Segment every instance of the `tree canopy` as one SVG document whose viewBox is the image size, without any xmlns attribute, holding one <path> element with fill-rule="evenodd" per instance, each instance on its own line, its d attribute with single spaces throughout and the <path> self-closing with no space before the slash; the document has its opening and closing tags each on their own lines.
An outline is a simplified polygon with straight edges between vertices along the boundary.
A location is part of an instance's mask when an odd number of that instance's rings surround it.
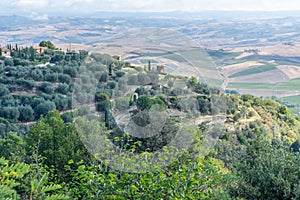
<svg viewBox="0 0 300 200">
<path fill-rule="evenodd" d="M 56 48 L 52 42 L 50 41 L 41 41 L 39 44 L 40 47 L 45 47 L 51 49 L 56 49 Z"/>
</svg>

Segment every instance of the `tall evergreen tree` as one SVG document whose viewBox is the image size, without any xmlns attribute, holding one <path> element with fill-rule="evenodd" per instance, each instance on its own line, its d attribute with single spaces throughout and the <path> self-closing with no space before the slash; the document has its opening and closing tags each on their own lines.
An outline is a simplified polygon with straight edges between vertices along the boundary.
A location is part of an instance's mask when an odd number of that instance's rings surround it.
<svg viewBox="0 0 300 200">
<path fill-rule="evenodd" d="M 148 71 L 151 71 L 151 63 L 149 59 L 148 64 Z"/>
</svg>

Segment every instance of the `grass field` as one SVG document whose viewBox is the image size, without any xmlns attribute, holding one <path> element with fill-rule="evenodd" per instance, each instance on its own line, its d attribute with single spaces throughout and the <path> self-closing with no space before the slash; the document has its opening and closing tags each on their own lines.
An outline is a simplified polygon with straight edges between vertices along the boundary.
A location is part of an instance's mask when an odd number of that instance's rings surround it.
<svg viewBox="0 0 300 200">
<path fill-rule="evenodd" d="M 274 70 L 276 69 L 276 65 L 274 64 L 267 63 L 267 64 L 260 66 L 250 68 L 236 73 L 229 76 L 229 78 L 234 78 L 244 76 L 255 74 L 256 74 L 268 71 Z"/>
<path fill-rule="evenodd" d="M 182 63 L 187 63 L 187 60 L 179 54 L 175 53 L 169 53 L 171 54 L 167 54 L 162 56 L 161 57 L 171 60 Z"/>
<path fill-rule="evenodd" d="M 229 65 L 239 63 L 242 61 L 234 58 L 238 57 L 243 53 L 235 52 L 228 52 L 220 50 L 208 50 L 208 53 L 212 58 L 218 65 Z"/>
<path fill-rule="evenodd" d="M 205 77 L 205 82 L 210 86 L 212 86 L 219 87 L 223 84 L 224 80 L 220 79 L 206 78 Z"/>
<path fill-rule="evenodd" d="M 287 102 L 294 105 L 298 105 L 296 104 L 300 105 L 300 95 L 295 95 L 297 96 L 293 96 L 283 97 L 279 99 L 283 101 L 283 102 Z"/>
<path fill-rule="evenodd" d="M 244 89 L 273 89 L 273 87 L 274 85 L 270 83 L 244 83 L 234 82 L 230 82 L 227 86 L 227 88 L 231 88 Z"/>
<path fill-rule="evenodd" d="M 300 107 L 296 107 L 294 108 L 290 108 L 291 111 L 296 114 L 300 115 Z"/>
<path fill-rule="evenodd" d="M 152 59 L 148 60 L 147 59 L 143 59 L 139 61 L 143 64 L 148 64 L 149 60 L 151 64 L 155 63 L 159 63 L 157 61 Z"/>
<path fill-rule="evenodd" d="M 205 69 L 210 70 L 217 71 L 217 67 L 212 58 L 202 49 L 193 49 L 195 50 L 190 50 L 179 52 L 179 53 L 189 64 L 199 68 L 201 69 Z"/>
<path fill-rule="evenodd" d="M 296 96 L 292 96 L 284 97 L 280 98 L 280 101 L 284 104 L 288 104 L 289 108 L 292 112 L 296 114 L 300 114 L 300 95 L 294 95 Z M 294 106 L 289 106 L 292 105 Z"/>
<path fill-rule="evenodd" d="M 288 81 L 276 84 L 268 83 L 244 83 L 232 82 L 228 84 L 227 88 L 231 88 L 246 89 L 257 89 L 282 90 L 291 91 L 296 90 L 300 90 L 300 79 L 293 79 Z"/>
<path fill-rule="evenodd" d="M 156 52 L 134 52 L 137 56 L 138 57 L 134 59 L 136 59 L 143 63 L 141 64 L 146 64 L 148 63 L 148 59 L 152 59 L 152 63 L 157 63 L 159 59 L 160 58 L 161 58 L 176 62 L 176 63 L 181 64 L 187 65 L 200 69 L 208 70 L 217 71 L 217 67 L 213 60 L 206 52 L 206 51 L 201 48 L 197 48 L 195 49 L 186 49 L 174 51 Z"/>
</svg>

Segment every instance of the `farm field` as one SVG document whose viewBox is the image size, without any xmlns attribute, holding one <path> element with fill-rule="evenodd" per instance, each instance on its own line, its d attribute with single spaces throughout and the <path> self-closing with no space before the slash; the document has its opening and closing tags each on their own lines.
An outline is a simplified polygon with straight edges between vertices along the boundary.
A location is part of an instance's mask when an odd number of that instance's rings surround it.
<svg viewBox="0 0 300 200">
<path fill-rule="evenodd" d="M 292 111 L 293 112 L 297 114 L 300 114 L 300 95 L 294 95 L 296 96 L 291 96 L 283 97 L 279 99 L 283 105 L 284 104 L 287 105 Z"/>
<path fill-rule="evenodd" d="M 293 46 L 280 44 L 272 46 L 256 47 L 250 47 L 248 48 L 242 47 L 223 50 L 214 50 L 213 54 L 211 54 L 215 62 L 221 62 L 220 67 L 221 74 L 225 77 L 224 88 L 230 91 L 235 91 L 241 94 L 251 94 L 257 96 L 268 97 L 277 96 L 281 102 L 290 107 L 293 112 L 299 113 L 300 109 L 296 105 L 300 104 L 300 61 L 299 44 L 293 44 Z M 214 56 L 216 55 L 220 56 L 217 58 Z"/>
<path fill-rule="evenodd" d="M 282 71 L 291 79 L 300 78 L 300 67 L 298 66 L 291 66 L 281 65 L 276 67 L 278 68 L 278 69 Z"/>
<path fill-rule="evenodd" d="M 292 104 L 297 105 L 297 104 L 300 105 L 300 95 L 294 95 L 296 96 L 293 96 L 283 97 L 279 99 L 282 100 L 284 102 L 288 102 Z"/>
<path fill-rule="evenodd" d="M 271 64 L 267 63 L 268 64 L 265 64 L 261 66 L 255 66 L 248 69 L 246 69 L 242 71 L 241 71 L 229 76 L 229 78 L 234 78 L 244 76 L 255 74 L 261 73 L 269 71 L 276 69 L 276 65 L 275 64 Z"/>
<path fill-rule="evenodd" d="M 300 90 L 300 86 L 299 88 L 300 83 L 300 79 L 293 79 L 288 81 L 275 84 L 269 83 L 243 83 L 233 82 L 228 84 L 228 88 L 232 88 L 247 89 L 260 89 L 279 90 L 296 91 Z"/>
</svg>

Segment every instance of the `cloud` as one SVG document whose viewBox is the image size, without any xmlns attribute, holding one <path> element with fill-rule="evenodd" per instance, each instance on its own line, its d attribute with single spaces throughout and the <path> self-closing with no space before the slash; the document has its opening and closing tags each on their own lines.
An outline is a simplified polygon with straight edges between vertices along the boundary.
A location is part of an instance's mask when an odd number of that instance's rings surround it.
<svg viewBox="0 0 300 200">
<path fill-rule="evenodd" d="M 11 2 L 11 5 L 16 7 L 17 8 L 29 8 L 33 9 L 40 8 L 44 8 L 48 5 L 49 1 L 47 0 L 39 0 L 41 1 L 35 0 L 15 0 Z"/>
<path fill-rule="evenodd" d="M 214 0 L 216 1 L 208 0 L 107 0 L 106 3 L 112 10 L 116 10 L 145 11 L 172 11 L 176 10 L 187 11 L 215 10 L 277 10 L 291 10 L 300 9 L 300 2 L 295 0 L 284 0 L 286 1 L 278 0 Z"/>
<path fill-rule="evenodd" d="M 29 17 L 30 18 L 34 20 L 41 21 L 48 20 L 48 15 L 46 14 L 41 14 L 34 12 L 32 12 Z"/>
<path fill-rule="evenodd" d="M 176 11 L 174 10 L 184 11 L 219 10 L 295 10 L 300 9 L 300 2 L 296 0 L 284 0 L 286 1 L 278 0 L 215 0 L 217 1 L 209 0 L 8 0 L 6 1 L 0 1 L 0 13 L 8 13 L 12 14 L 19 13 L 25 13 L 40 12 L 44 14 L 56 14 L 60 15 L 66 13 L 70 14 L 91 13 L 98 11 Z"/>
<path fill-rule="evenodd" d="M 84 4 L 89 4 L 95 2 L 94 0 L 66 0 L 65 2 L 64 0 L 64 5 L 67 6 L 82 5 L 84 6 Z"/>
<path fill-rule="evenodd" d="M 264 11 L 268 11 L 287 10 L 295 10 L 300 9 L 300 2 L 295 0 L 284 0 L 286 1 L 278 0 L 219 0 L 217 1 L 211 1 L 207 4 L 206 5 L 207 9 L 212 10 L 247 10 Z"/>
</svg>

